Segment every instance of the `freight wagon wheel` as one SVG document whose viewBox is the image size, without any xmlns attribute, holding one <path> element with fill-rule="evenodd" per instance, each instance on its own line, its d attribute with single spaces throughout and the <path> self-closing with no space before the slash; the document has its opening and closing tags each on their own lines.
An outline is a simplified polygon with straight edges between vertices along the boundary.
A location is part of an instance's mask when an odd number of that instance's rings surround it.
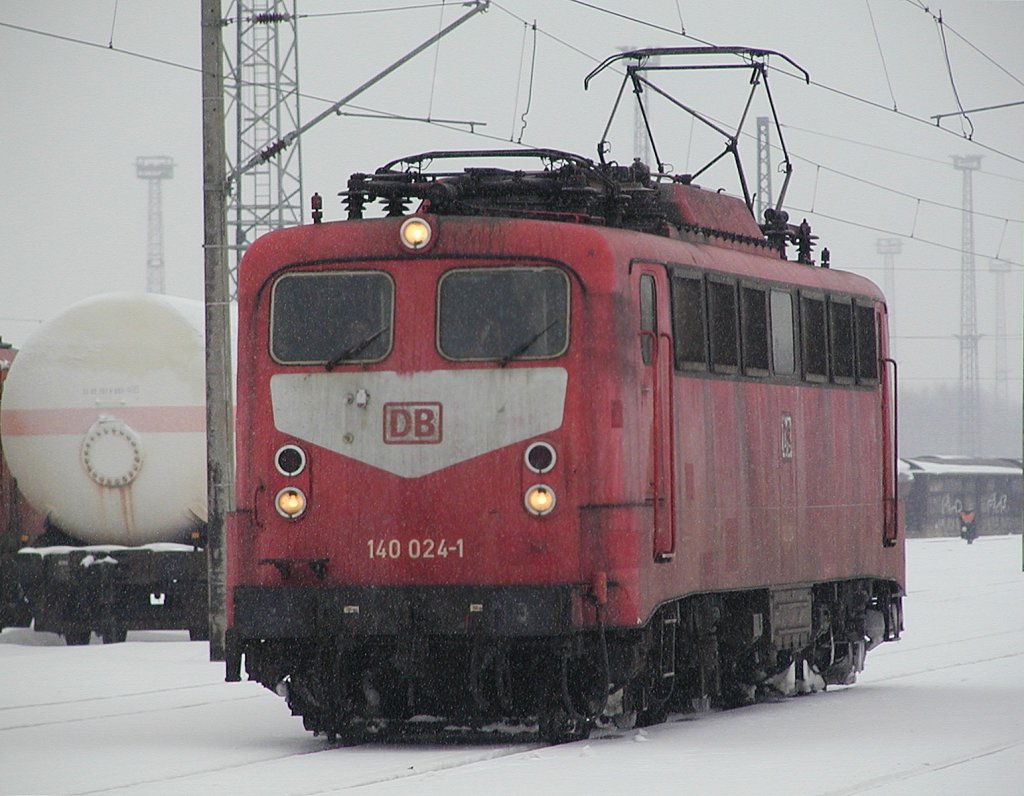
<svg viewBox="0 0 1024 796">
<path fill-rule="evenodd" d="M 91 638 L 91 630 L 71 630 L 63 632 L 65 643 L 69 646 L 76 646 L 89 645 Z"/>
</svg>

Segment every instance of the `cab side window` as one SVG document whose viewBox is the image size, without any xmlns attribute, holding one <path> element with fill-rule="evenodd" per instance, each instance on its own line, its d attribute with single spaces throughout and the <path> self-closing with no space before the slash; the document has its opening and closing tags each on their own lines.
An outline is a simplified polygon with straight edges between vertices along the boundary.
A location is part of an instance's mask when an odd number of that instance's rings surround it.
<svg viewBox="0 0 1024 796">
<path fill-rule="evenodd" d="M 709 304 L 709 326 L 712 369 L 717 372 L 735 373 L 739 366 L 739 358 L 736 287 L 733 282 L 708 281 Z"/>
<path fill-rule="evenodd" d="M 764 289 L 743 285 L 740 289 L 741 304 L 742 356 L 744 373 L 751 375 L 767 375 L 769 370 L 768 321 L 767 293 Z"/>
<path fill-rule="evenodd" d="M 853 315 L 852 304 L 835 298 L 830 298 L 828 303 L 829 317 L 829 332 L 833 380 L 837 383 L 849 384 L 853 382 L 855 369 Z"/>
<path fill-rule="evenodd" d="M 877 328 L 874 309 L 871 305 L 856 303 L 854 311 L 857 369 L 857 380 L 861 383 L 873 383 L 878 381 L 878 363 Z"/>
<path fill-rule="evenodd" d="M 639 288 L 641 332 L 641 354 L 644 365 L 650 364 L 652 360 L 652 346 L 653 342 L 652 335 L 655 339 L 658 332 L 657 325 L 655 283 L 652 276 L 645 274 L 641 275 Z"/>
<path fill-rule="evenodd" d="M 823 382 L 828 380 L 827 337 L 825 303 L 823 298 L 803 295 L 800 300 L 801 308 L 801 347 L 804 375 L 808 381 Z"/>
<path fill-rule="evenodd" d="M 707 345 L 705 319 L 704 284 L 702 278 L 676 275 L 672 277 L 672 318 L 676 368 L 682 370 L 707 370 Z"/>
<path fill-rule="evenodd" d="M 792 295 L 788 292 L 780 290 L 772 290 L 770 300 L 773 368 L 774 373 L 780 375 L 791 375 L 795 373 L 796 366 L 795 349 L 795 333 Z"/>
</svg>

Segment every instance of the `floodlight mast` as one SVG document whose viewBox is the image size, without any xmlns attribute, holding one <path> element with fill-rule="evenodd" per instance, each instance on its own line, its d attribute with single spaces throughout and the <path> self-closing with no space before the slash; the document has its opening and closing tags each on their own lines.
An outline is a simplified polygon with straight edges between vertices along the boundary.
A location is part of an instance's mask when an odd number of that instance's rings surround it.
<svg viewBox="0 0 1024 796">
<path fill-rule="evenodd" d="M 655 92 L 726 138 L 724 150 L 687 178 L 693 180 L 727 155 L 733 156 L 747 208 L 754 214 L 754 201 L 749 191 L 738 148 L 739 136 L 748 115 L 755 91 L 763 83 L 783 156 L 782 166 L 785 176 L 775 208 L 776 213 L 781 211 L 792 172 L 792 165 L 786 147 L 774 101 L 768 83 L 767 58 L 772 55 L 778 56 L 797 69 L 809 85 L 809 73 L 785 55 L 772 50 L 735 46 L 705 47 L 648 48 L 618 53 L 608 57 L 584 78 L 584 89 L 588 88 L 592 79 L 616 62 L 629 59 L 636 63 L 627 65 L 625 75 L 597 149 L 600 162 L 605 163 L 605 156 L 609 149 L 608 134 L 618 109 L 626 84 L 631 83 L 640 108 L 656 162 L 658 175 L 667 178 L 666 165 L 660 156 L 642 100 L 642 92 L 647 89 Z M 646 75 L 652 72 L 692 70 L 697 69 L 745 69 L 751 69 L 751 89 L 735 131 L 731 132 L 654 84 Z M 745 63 L 693 64 L 665 64 L 661 59 L 676 56 L 717 56 L 736 55 L 745 59 Z"/>
</svg>

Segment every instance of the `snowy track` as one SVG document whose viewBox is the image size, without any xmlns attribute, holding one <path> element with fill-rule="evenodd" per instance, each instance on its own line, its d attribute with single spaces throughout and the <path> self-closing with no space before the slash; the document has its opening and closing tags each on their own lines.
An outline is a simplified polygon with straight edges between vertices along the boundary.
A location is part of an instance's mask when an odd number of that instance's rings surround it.
<svg viewBox="0 0 1024 796">
<path fill-rule="evenodd" d="M 59 646 L 1 647 L 0 667 L 23 681 L 23 690 L 10 688 L 11 680 L 5 675 L 0 720 L 0 793 L 275 793 L 314 794 L 390 781 L 531 751 L 525 744 L 460 748 L 367 746 L 351 748 L 333 747 L 303 732 L 300 721 L 290 716 L 282 701 L 254 684 L 227 685 L 222 680 L 222 667 L 206 662 L 207 645 L 182 640 L 173 644 L 147 644 L 157 634 L 137 634 L 142 642 L 71 649 Z M 209 681 L 166 688 L 142 688 L 137 686 L 171 677 L 176 669 L 178 678 L 200 675 Z M 68 686 L 76 668 L 80 668 L 81 690 Z M 29 633 L 8 632 L 3 640 L 30 639 Z M 168 640 L 176 634 L 159 634 Z"/>
<path fill-rule="evenodd" d="M 442 746 L 419 742 L 336 747 L 306 733 L 281 700 L 253 683 L 224 684 L 222 665 L 209 663 L 207 645 L 175 633 L 131 633 L 126 644 L 64 648 L 54 636 L 10 629 L 0 636 L 0 794 L 287 794 L 315 796 L 356 788 L 371 793 L 481 794 L 668 793 L 852 796 L 905 796 L 909 794 L 1024 794 L 1024 590 L 1020 538 L 983 538 L 970 547 L 955 539 L 910 541 L 908 548 L 909 589 L 904 640 L 872 651 L 858 686 L 721 713 L 680 718 L 649 729 L 595 736 L 592 740 L 553 748 L 525 742 Z"/>
</svg>

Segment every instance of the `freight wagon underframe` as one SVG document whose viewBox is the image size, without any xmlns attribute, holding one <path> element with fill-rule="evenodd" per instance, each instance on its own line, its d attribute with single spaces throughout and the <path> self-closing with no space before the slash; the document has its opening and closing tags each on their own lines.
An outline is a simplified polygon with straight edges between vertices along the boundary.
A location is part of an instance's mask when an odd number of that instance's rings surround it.
<svg viewBox="0 0 1024 796">
<path fill-rule="evenodd" d="M 88 644 L 93 631 L 107 643 L 124 641 L 128 630 L 188 630 L 193 640 L 208 639 L 208 598 L 206 553 L 203 549 L 182 545 L 163 545 L 136 548 L 101 546 L 22 549 L 11 558 L 13 575 L 25 598 L 35 630 L 61 634 L 69 645 Z"/>
</svg>

